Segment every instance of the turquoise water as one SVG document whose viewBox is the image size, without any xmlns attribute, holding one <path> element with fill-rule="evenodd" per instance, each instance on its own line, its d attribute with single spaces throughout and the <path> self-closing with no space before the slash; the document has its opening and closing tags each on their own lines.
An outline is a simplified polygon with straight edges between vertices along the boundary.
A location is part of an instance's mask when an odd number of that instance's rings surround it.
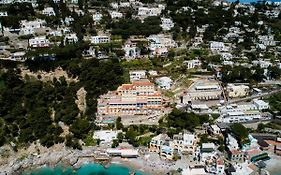
<svg viewBox="0 0 281 175">
<path fill-rule="evenodd" d="M 117 165 L 111 165 L 110 167 L 106 168 L 99 164 L 90 163 L 92 164 L 86 164 L 82 166 L 77 170 L 76 171 L 72 168 L 70 167 L 66 168 L 66 169 L 61 166 L 56 166 L 58 167 L 52 168 L 46 167 L 31 171 L 32 172 L 26 172 L 22 174 L 25 175 L 129 175 L 130 171 L 131 172 L 129 168 L 123 166 Z M 138 175 L 144 175 L 146 174 L 136 171 L 135 170 L 135 174 Z"/>
</svg>

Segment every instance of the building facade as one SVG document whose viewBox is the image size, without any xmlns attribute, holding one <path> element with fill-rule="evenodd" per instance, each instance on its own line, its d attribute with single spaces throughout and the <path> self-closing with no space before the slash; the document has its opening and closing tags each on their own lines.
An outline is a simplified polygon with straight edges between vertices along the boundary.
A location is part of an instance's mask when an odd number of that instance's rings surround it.
<svg viewBox="0 0 281 175">
<path fill-rule="evenodd" d="M 110 41 L 110 37 L 108 36 L 95 36 L 91 37 L 91 43 L 94 44 L 108 43 Z"/>
<path fill-rule="evenodd" d="M 124 84 L 119 87 L 116 91 L 112 91 L 106 94 L 101 96 L 98 100 L 98 111 L 97 109 L 98 116 L 128 116 L 135 115 L 154 114 L 161 113 L 163 108 L 162 103 L 162 98 L 161 93 L 155 90 L 154 84 L 145 79 L 141 81 L 135 81 L 131 84 Z"/>
<path fill-rule="evenodd" d="M 249 86 L 244 85 L 240 85 L 228 84 L 227 87 L 227 91 L 228 97 L 232 98 L 239 97 L 243 97 L 248 95 L 249 93 L 249 88 L 250 90 Z"/>
<path fill-rule="evenodd" d="M 29 40 L 29 46 L 33 48 L 38 48 L 49 47 L 50 43 L 48 39 L 45 38 L 47 37 L 36 37 L 34 38 Z"/>
</svg>

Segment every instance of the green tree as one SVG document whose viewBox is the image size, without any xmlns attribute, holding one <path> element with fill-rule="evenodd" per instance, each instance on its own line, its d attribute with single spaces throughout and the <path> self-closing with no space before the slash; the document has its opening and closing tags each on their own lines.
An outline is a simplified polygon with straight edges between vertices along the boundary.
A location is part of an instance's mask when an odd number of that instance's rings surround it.
<svg viewBox="0 0 281 175">
<path fill-rule="evenodd" d="M 241 144 L 245 144 L 245 143 L 249 142 L 248 137 L 249 133 L 247 129 L 248 128 L 246 128 L 240 123 L 236 123 L 232 124 L 230 128 L 231 128 L 231 131 L 239 141 Z"/>
<path fill-rule="evenodd" d="M 119 142 L 118 139 L 114 139 L 111 146 L 113 148 L 115 148 L 119 146 Z"/>
<path fill-rule="evenodd" d="M 122 130 L 123 129 L 123 125 L 121 119 L 121 117 L 118 117 L 116 120 L 116 129 L 118 130 Z"/>
<path fill-rule="evenodd" d="M 121 142 L 122 144 L 122 142 L 124 138 L 124 136 L 122 132 L 120 132 L 117 134 L 117 138 L 120 144 Z"/>
<path fill-rule="evenodd" d="M 82 119 L 81 118 L 77 119 L 70 127 L 70 131 L 74 134 L 75 137 L 80 139 L 85 138 L 87 133 L 89 132 L 91 128 L 89 123 L 86 119 Z"/>
</svg>

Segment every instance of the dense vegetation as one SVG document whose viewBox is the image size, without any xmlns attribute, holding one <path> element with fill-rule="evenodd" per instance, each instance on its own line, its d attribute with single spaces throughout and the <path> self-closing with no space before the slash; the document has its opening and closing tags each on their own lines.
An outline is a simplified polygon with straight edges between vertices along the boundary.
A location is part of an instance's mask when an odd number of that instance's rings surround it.
<svg viewBox="0 0 281 175">
<path fill-rule="evenodd" d="M 149 17 L 143 20 L 145 21 L 142 24 L 141 20 L 137 19 L 122 19 L 117 22 L 114 22 L 111 27 L 112 27 L 112 34 L 116 35 L 120 35 L 124 38 L 127 38 L 132 35 L 143 35 L 148 36 L 151 34 L 157 34 L 162 30 L 160 26 L 161 22 L 161 21 L 159 17 Z"/>
<path fill-rule="evenodd" d="M 231 131 L 239 142 L 240 144 L 244 144 L 249 142 L 248 136 L 249 134 L 248 130 L 243 125 L 239 123 L 234 123 L 236 124 L 232 124 L 230 128 L 231 130 Z"/>
<path fill-rule="evenodd" d="M 194 131 L 195 128 L 202 125 L 204 123 L 210 122 L 209 121 L 209 116 L 207 115 L 198 115 L 194 113 L 191 113 L 183 112 L 177 109 L 173 109 L 173 111 L 164 119 L 159 121 L 160 125 L 160 126 L 164 127 L 168 129 L 172 129 L 171 132 L 173 132 L 177 133 L 183 131 L 181 130 L 185 130 Z"/>
<path fill-rule="evenodd" d="M 276 93 L 278 94 L 275 94 L 269 97 L 268 99 L 270 106 L 271 110 L 278 113 L 280 116 L 281 112 L 281 93 Z"/>
<path fill-rule="evenodd" d="M 223 70 L 222 71 L 222 80 L 224 83 L 231 82 L 250 82 L 248 83 L 258 82 L 256 83 L 263 81 L 264 77 L 265 78 L 263 69 L 259 67 L 255 67 L 249 68 L 241 66 L 233 66 L 235 67 L 228 66 L 224 66 Z"/>
<path fill-rule="evenodd" d="M 114 89 L 123 82 L 123 70 L 119 65 L 118 61 L 112 61 L 102 62 L 95 60 L 75 60 L 71 61 L 65 61 L 56 63 L 33 63 L 36 68 L 36 64 L 47 67 L 51 66 L 56 67 L 60 63 L 65 70 L 73 77 L 79 77 L 79 82 L 75 83 L 67 83 L 63 76 L 59 79 L 55 79 L 51 82 L 44 82 L 30 76 L 21 77 L 19 69 L 8 68 L 7 70 L 0 73 L 0 103 L 1 107 L 0 112 L 0 145 L 6 143 L 13 142 L 17 145 L 22 145 L 39 139 L 42 145 L 49 147 L 55 143 L 66 141 L 66 146 L 71 146 L 76 148 L 80 148 L 77 139 L 81 139 L 85 138 L 89 131 L 95 129 L 93 122 L 95 120 L 96 100 L 99 95 Z M 80 112 L 75 103 L 77 90 L 84 87 L 87 92 L 86 100 L 87 104 L 85 113 Z M 70 126 L 71 135 L 66 136 L 66 139 L 60 135 L 63 132 L 60 121 L 66 125 Z"/>
</svg>

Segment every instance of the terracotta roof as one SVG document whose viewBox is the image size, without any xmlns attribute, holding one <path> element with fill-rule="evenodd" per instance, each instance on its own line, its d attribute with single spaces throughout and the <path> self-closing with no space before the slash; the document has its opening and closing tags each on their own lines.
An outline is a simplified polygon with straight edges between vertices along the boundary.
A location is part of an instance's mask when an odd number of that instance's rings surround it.
<svg viewBox="0 0 281 175">
<path fill-rule="evenodd" d="M 243 153 L 241 151 L 234 149 L 229 151 L 231 152 L 231 154 L 235 155 Z"/>
<path fill-rule="evenodd" d="M 281 146 L 281 143 L 279 142 L 278 142 L 271 140 L 266 140 L 264 141 L 270 145 L 276 146 L 274 145 L 278 146 Z"/>
<path fill-rule="evenodd" d="M 252 150 L 248 150 L 247 153 L 247 154 L 252 155 L 256 155 L 261 153 L 261 151 L 257 149 L 250 149 Z"/>
<path fill-rule="evenodd" d="M 135 89 L 133 85 L 134 84 L 122 84 L 121 89 L 126 90 L 128 90 Z"/>
<path fill-rule="evenodd" d="M 134 84 L 132 85 L 139 86 L 150 86 L 154 84 L 148 81 L 136 81 L 132 83 Z"/>
</svg>

